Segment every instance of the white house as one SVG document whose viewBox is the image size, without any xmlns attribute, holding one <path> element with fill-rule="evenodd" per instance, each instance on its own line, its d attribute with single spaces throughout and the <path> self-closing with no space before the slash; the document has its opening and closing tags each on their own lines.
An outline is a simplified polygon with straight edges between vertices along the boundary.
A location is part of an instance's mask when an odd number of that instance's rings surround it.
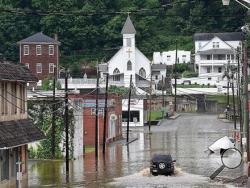
<svg viewBox="0 0 250 188">
<path fill-rule="evenodd" d="M 123 36 L 123 45 L 119 51 L 106 63 L 100 65 L 101 76 L 104 76 L 105 73 L 109 73 L 110 77 L 110 81 L 115 85 L 124 86 L 129 88 L 130 79 L 130 75 L 132 75 L 132 81 L 135 86 L 140 87 L 147 87 L 149 84 L 151 68 L 151 61 L 136 47 L 135 42 L 135 37 L 136 31 L 132 22 L 129 16 L 128 16 L 126 21 L 121 32 Z"/>
<path fill-rule="evenodd" d="M 243 33 L 239 32 L 232 32 L 230 33 L 198 33 L 194 34 L 195 50 L 195 62 L 200 78 L 206 78 L 209 80 L 216 80 L 220 81 L 225 70 L 225 67 L 228 63 L 237 65 L 236 55 L 236 51 L 237 47 L 240 51 L 242 49 Z"/>
<path fill-rule="evenodd" d="M 176 50 L 172 50 L 174 51 L 168 51 L 160 53 L 161 52 L 154 52 L 153 55 L 153 59 L 154 63 L 162 63 L 167 65 L 171 65 L 175 64 L 176 58 Z M 178 64 L 189 63 L 191 60 L 191 53 L 190 51 L 178 50 L 177 51 L 177 62 Z"/>
</svg>

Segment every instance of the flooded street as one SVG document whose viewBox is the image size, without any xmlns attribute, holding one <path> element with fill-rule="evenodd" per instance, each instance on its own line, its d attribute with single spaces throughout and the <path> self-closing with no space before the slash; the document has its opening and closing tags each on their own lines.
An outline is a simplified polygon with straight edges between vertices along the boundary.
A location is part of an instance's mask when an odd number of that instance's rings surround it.
<svg viewBox="0 0 250 188">
<path fill-rule="evenodd" d="M 70 163 L 70 175 L 68 179 L 69 184 L 66 184 L 65 171 L 65 166 L 63 161 L 29 161 L 29 187 L 86 187 L 90 188 L 103 187 L 119 188 L 160 187 L 234 187 L 230 185 L 225 185 L 212 181 L 208 178 L 221 164 L 221 160 L 219 154 L 208 155 L 205 151 L 207 147 L 219 138 L 226 136 L 231 136 L 231 131 L 233 128 L 233 123 L 224 123 L 217 119 L 217 115 L 191 114 L 182 114 L 177 120 L 164 120 L 160 126 L 152 126 L 152 134 L 147 133 L 148 127 L 140 128 L 131 128 L 130 138 L 138 138 L 138 140 L 129 144 L 129 147 L 125 146 L 123 140 L 108 147 L 104 157 L 100 150 L 98 163 L 95 159 L 94 153 L 90 153 L 81 158 L 75 160 Z M 174 176 L 151 176 L 149 172 L 150 159 L 156 153 L 163 154 L 171 154 L 176 161 L 176 172 Z M 220 176 L 234 178 L 238 177 L 244 174 L 244 170 L 243 165 L 235 170 L 224 169 Z"/>
</svg>

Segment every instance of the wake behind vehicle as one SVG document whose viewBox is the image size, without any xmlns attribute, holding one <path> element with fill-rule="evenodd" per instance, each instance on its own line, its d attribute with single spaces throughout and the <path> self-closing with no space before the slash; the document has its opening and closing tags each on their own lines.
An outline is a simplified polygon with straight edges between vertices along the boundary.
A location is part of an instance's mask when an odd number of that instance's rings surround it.
<svg viewBox="0 0 250 188">
<path fill-rule="evenodd" d="M 155 176 L 160 175 L 170 175 L 174 174 L 175 166 L 175 164 L 176 160 L 173 160 L 171 156 L 172 155 L 161 155 L 157 154 L 156 156 L 155 154 L 151 160 L 150 171 L 151 174 Z"/>
</svg>

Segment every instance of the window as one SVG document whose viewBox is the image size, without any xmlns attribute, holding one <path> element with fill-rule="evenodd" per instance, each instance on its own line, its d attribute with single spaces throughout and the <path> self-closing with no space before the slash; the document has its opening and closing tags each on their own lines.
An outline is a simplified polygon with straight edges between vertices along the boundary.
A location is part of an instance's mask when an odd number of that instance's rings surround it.
<svg viewBox="0 0 250 188">
<path fill-rule="evenodd" d="M 41 45 L 36 45 L 36 55 L 41 55 L 42 53 L 42 49 Z"/>
<path fill-rule="evenodd" d="M 184 62 L 185 64 L 186 60 L 186 55 L 182 55 L 182 62 Z"/>
<path fill-rule="evenodd" d="M 218 72 L 221 73 L 222 71 L 222 67 L 218 67 Z"/>
<path fill-rule="evenodd" d="M 211 60 L 211 55 L 207 55 L 206 58 L 207 56 L 207 60 Z"/>
<path fill-rule="evenodd" d="M 227 54 L 227 58 L 225 59 L 230 60 L 230 54 Z"/>
<path fill-rule="evenodd" d="M 131 122 L 140 122 L 140 112 L 138 111 L 130 111 L 130 119 L 129 117 L 130 121 Z M 122 111 L 122 120 L 123 122 L 127 122 L 128 118 L 128 111 Z"/>
<path fill-rule="evenodd" d="M 211 73 L 211 67 L 207 67 L 207 73 Z"/>
<path fill-rule="evenodd" d="M 131 42 L 132 44 L 131 39 L 131 38 L 127 38 L 127 47 L 131 47 Z"/>
<path fill-rule="evenodd" d="M 49 45 L 49 55 L 54 55 L 54 45 Z"/>
<path fill-rule="evenodd" d="M 24 53 L 24 55 L 29 55 L 29 45 L 24 45 L 23 49 Z"/>
<path fill-rule="evenodd" d="M 140 75 L 139 79 L 142 78 L 144 78 L 145 80 L 146 76 L 146 72 L 144 68 L 141 68 L 139 71 L 139 75 Z"/>
<path fill-rule="evenodd" d="M 132 65 L 131 61 L 128 61 L 127 64 L 127 70 L 132 70 Z"/>
<path fill-rule="evenodd" d="M 155 75 L 155 80 L 158 80 L 158 75 Z"/>
<path fill-rule="evenodd" d="M 98 111 L 98 115 L 103 115 L 104 113 L 104 108 L 100 108 Z M 96 108 L 91 108 L 91 115 L 96 115 Z"/>
<path fill-rule="evenodd" d="M 53 63 L 49 63 L 49 73 L 54 73 L 54 64 Z"/>
<path fill-rule="evenodd" d="M 120 72 L 118 68 L 116 68 L 113 72 L 113 81 L 120 81 Z"/>
<path fill-rule="evenodd" d="M 213 48 L 219 48 L 219 42 L 213 42 Z"/>
<path fill-rule="evenodd" d="M 225 60 L 226 58 L 227 57 L 223 54 L 218 54 L 218 60 Z"/>
<path fill-rule="evenodd" d="M 202 46 L 201 42 L 200 41 L 199 44 L 199 50 Z"/>
<path fill-rule="evenodd" d="M 25 63 L 25 65 L 29 70 L 29 63 Z"/>
<path fill-rule="evenodd" d="M 26 97 L 25 89 L 26 89 L 24 84 L 22 84 L 22 86 L 21 84 L 19 88 L 20 90 L 20 110 L 21 108 L 20 113 L 25 113 L 26 110 L 25 107 L 26 109 L 25 104 L 26 99 L 25 95 Z"/>
<path fill-rule="evenodd" d="M 234 54 L 231 54 L 231 60 L 234 60 Z"/>
<path fill-rule="evenodd" d="M 36 66 L 36 72 L 38 73 L 42 73 L 42 64 L 41 63 L 37 63 Z"/>
<path fill-rule="evenodd" d="M 169 54 L 167 57 L 167 61 L 170 61 L 171 60 L 171 56 Z"/>
</svg>

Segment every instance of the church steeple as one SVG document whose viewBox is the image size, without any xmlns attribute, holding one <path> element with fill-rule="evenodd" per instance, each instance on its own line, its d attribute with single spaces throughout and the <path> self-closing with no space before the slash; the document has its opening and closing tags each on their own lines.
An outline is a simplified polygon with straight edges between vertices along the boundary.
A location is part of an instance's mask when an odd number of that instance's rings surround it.
<svg viewBox="0 0 250 188">
<path fill-rule="evenodd" d="M 121 34 L 124 34 L 122 35 L 127 34 L 136 34 L 136 31 L 134 26 L 131 20 L 129 14 L 124 25 L 122 29 Z"/>
<path fill-rule="evenodd" d="M 123 46 L 126 47 L 135 47 L 135 37 L 136 31 L 134 26 L 131 20 L 129 14 L 124 25 L 122 29 L 121 33 L 123 36 Z"/>
</svg>

